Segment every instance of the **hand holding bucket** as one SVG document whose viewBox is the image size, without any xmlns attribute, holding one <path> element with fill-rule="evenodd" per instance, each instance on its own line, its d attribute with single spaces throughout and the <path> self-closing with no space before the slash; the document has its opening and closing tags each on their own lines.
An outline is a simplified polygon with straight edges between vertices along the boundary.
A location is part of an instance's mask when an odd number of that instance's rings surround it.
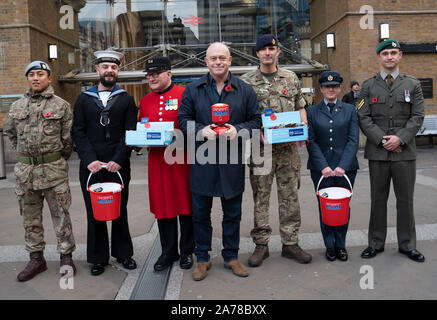
<svg viewBox="0 0 437 320">
<path fill-rule="evenodd" d="M 93 210 L 93 214 L 95 219 L 101 221 L 109 221 L 117 219 L 120 215 L 121 192 L 124 187 L 124 183 L 122 178 L 118 170 L 117 173 L 120 179 L 122 184 L 110 182 L 99 183 L 88 186 L 91 177 L 93 173 L 91 171 L 87 181 L 87 190 L 90 192 L 91 202 Z M 107 168 L 104 165 L 103 168 Z M 94 191 L 100 189 L 100 191 Z"/>
<path fill-rule="evenodd" d="M 320 200 L 320 204 L 322 219 L 323 223 L 329 226 L 341 226 L 347 224 L 349 219 L 349 209 L 350 197 L 352 196 L 353 192 L 352 184 L 346 174 L 343 177 L 346 179 L 350 186 L 350 190 L 340 187 L 330 187 L 319 190 L 320 183 L 324 178 L 322 175 L 317 185 L 316 193 Z"/>
</svg>

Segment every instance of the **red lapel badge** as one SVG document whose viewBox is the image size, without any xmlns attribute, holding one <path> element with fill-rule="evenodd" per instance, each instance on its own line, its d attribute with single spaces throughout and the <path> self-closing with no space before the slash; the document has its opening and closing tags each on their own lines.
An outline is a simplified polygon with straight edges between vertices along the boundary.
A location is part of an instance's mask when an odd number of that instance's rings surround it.
<svg viewBox="0 0 437 320">
<path fill-rule="evenodd" d="M 372 99 L 372 103 L 377 103 L 378 102 L 378 98 L 377 97 L 373 97 Z"/>
<path fill-rule="evenodd" d="M 44 117 L 47 118 L 51 116 L 51 112 L 46 112 L 45 114 L 44 112 Z"/>
</svg>

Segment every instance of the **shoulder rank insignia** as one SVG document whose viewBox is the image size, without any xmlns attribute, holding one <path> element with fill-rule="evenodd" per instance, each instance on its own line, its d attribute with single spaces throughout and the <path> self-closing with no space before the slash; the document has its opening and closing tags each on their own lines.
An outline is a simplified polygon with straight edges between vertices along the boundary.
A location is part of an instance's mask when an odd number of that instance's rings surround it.
<svg viewBox="0 0 437 320">
<path fill-rule="evenodd" d="M 357 109 L 359 110 L 364 104 L 365 100 L 363 98 L 357 105 Z"/>
</svg>

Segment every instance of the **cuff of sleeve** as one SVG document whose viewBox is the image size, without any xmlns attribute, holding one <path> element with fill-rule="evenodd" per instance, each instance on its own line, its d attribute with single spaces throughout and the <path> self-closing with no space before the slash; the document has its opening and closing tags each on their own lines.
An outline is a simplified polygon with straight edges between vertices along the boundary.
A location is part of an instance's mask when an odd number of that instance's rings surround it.
<svg viewBox="0 0 437 320">
<path fill-rule="evenodd" d="M 405 143 L 402 138 L 399 137 L 401 144 L 401 145 L 405 145 Z"/>
<path fill-rule="evenodd" d="M 299 107 L 298 109 L 304 108 L 306 105 L 307 104 L 305 99 L 303 98 L 302 97 L 299 101 Z"/>
</svg>

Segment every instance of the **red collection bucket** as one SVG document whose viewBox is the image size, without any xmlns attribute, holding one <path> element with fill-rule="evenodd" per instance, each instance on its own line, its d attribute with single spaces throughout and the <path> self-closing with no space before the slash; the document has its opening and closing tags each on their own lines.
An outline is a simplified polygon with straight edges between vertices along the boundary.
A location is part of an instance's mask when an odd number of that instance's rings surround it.
<svg viewBox="0 0 437 320">
<path fill-rule="evenodd" d="M 121 176 L 119 172 L 117 172 L 122 184 L 110 182 L 97 183 L 92 185 L 88 187 L 88 184 L 92 174 L 91 172 L 87 181 L 87 188 L 90 193 L 92 207 L 93 213 L 95 219 L 101 221 L 110 221 L 119 218 L 120 214 L 121 191 L 125 187 Z M 101 188 L 103 190 L 101 192 L 93 191 L 97 189 Z"/>
<path fill-rule="evenodd" d="M 320 200 L 320 204 L 322 219 L 323 223 L 329 226 L 341 226 L 347 224 L 349 219 L 349 211 L 350 199 L 353 193 L 352 186 L 348 177 L 344 175 L 345 178 L 348 182 L 351 188 L 350 190 L 340 187 L 332 187 L 326 188 L 319 190 L 320 183 L 324 177 L 322 176 L 319 181 L 317 186 L 316 193 Z"/>
</svg>

